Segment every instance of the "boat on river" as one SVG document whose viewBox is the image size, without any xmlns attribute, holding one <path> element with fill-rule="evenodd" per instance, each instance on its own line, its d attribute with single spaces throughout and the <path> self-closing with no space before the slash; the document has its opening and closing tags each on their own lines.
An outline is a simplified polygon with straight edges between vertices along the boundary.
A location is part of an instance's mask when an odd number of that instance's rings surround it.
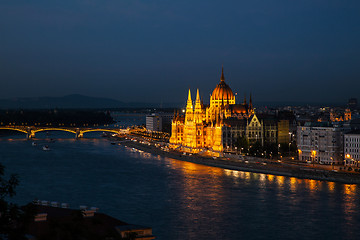
<svg viewBox="0 0 360 240">
<path fill-rule="evenodd" d="M 48 145 L 46 145 L 41 148 L 45 151 L 49 151 L 50 149 Z"/>
</svg>

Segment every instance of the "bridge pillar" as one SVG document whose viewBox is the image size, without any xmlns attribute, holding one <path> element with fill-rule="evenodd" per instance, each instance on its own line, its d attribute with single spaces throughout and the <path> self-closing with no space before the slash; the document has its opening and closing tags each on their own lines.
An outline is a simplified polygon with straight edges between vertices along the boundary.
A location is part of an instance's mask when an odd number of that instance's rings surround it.
<svg viewBox="0 0 360 240">
<path fill-rule="evenodd" d="M 27 138 L 30 139 L 35 137 L 35 133 L 33 131 L 29 126 L 27 129 Z"/>
<path fill-rule="evenodd" d="M 81 138 L 83 137 L 83 133 L 78 127 L 76 130 L 76 136 L 75 134 L 76 139 Z"/>
</svg>

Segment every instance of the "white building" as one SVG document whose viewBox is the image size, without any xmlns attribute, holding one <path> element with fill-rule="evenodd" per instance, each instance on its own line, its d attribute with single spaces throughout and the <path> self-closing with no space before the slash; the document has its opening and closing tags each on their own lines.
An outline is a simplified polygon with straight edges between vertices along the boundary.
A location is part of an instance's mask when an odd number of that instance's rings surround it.
<svg viewBox="0 0 360 240">
<path fill-rule="evenodd" d="M 161 132 L 162 130 L 162 117 L 158 115 L 154 114 L 146 116 L 146 128 L 147 130 Z"/>
<path fill-rule="evenodd" d="M 341 126 L 332 124 L 325 122 L 316 122 L 312 123 L 308 122 L 303 126 L 298 126 L 297 131 L 297 143 L 299 154 L 299 160 L 308 162 L 324 164 L 343 164 L 343 139 L 344 133 L 346 129 Z"/>
<path fill-rule="evenodd" d="M 356 131 L 349 132 L 345 134 L 344 135 L 344 161 L 346 166 L 350 166 L 359 167 L 360 165 L 360 130 L 354 130 Z"/>
<path fill-rule="evenodd" d="M 169 134 L 171 131 L 171 125 L 174 114 L 172 113 L 152 113 L 151 115 L 147 115 L 146 118 L 146 129 L 152 131 L 168 132 Z"/>
</svg>

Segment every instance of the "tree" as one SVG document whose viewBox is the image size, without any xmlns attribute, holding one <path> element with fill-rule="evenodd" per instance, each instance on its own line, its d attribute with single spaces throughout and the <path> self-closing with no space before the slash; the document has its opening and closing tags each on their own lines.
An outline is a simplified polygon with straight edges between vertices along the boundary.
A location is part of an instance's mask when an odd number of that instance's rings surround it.
<svg viewBox="0 0 360 240">
<path fill-rule="evenodd" d="M 5 167 L 0 163 L 0 239 L 24 239 L 24 233 L 26 224 L 33 218 L 33 210 L 29 207 L 20 208 L 15 204 L 7 201 L 16 194 L 15 189 L 19 182 L 17 174 L 11 174 L 7 180 L 5 177 Z"/>
<path fill-rule="evenodd" d="M 9 238 L 14 235 L 14 232 L 16 232 L 16 228 L 17 222 L 19 218 L 19 214 L 20 210 L 16 204 L 10 203 L 7 202 L 7 198 L 12 198 L 15 194 L 15 189 L 19 182 L 17 176 L 14 174 L 10 175 L 9 179 L 5 179 L 4 175 L 5 173 L 5 167 L 0 164 L 0 232 L 1 236 L 5 238 Z"/>
<path fill-rule="evenodd" d="M 257 141 L 253 144 L 252 144 L 249 150 L 250 155 L 259 157 L 263 151 L 263 147 L 260 141 Z"/>
<path fill-rule="evenodd" d="M 249 143 L 246 137 L 244 136 L 240 136 L 242 137 L 238 137 L 236 144 L 237 148 L 242 152 L 240 153 L 244 153 L 248 152 L 249 147 Z"/>
<path fill-rule="evenodd" d="M 265 154 L 264 156 L 266 157 L 273 158 L 271 157 L 276 157 L 278 154 L 278 145 L 275 143 L 265 143 L 263 147 L 263 150 Z"/>
</svg>

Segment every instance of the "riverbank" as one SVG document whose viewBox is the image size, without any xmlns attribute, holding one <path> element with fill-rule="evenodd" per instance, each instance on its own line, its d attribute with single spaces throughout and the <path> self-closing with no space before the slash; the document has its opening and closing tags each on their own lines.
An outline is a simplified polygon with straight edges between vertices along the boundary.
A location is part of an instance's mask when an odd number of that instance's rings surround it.
<svg viewBox="0 0 360 240">
<path fill-rule="evenodd" d="M 194 154 L 190 155 L 184 155 L 180 152 L 174 151 L 165 151 L 153 145 L 143 144 L 136 141 L 129 141 L 121 141 L 121 145 L 123 145 L 150 153 L 183 161 L 215 167 L 233 170 L 268 174 L 305 179 L 309 179 L 325 181 L 338 182 L 348 184 L 360 184 L 360 175 L 355 173 L 342 172 L 338 172 L 318 169 L 305 166 L 301 166 L 293 164 L 289 164 L 273 161 L 243 161 L 227 158 L 216 158 L 206 157 Z"/>
</svg>

